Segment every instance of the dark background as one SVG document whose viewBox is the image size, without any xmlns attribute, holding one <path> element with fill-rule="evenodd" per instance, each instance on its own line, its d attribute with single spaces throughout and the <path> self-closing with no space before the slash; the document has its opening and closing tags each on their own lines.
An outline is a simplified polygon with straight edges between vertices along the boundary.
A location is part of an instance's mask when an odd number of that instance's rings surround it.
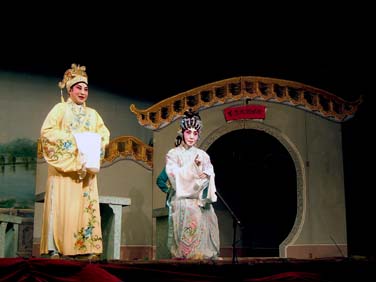
<svg viewBox="0 0 376 282">
<path fill-rule="evenodd" d="M 362 96 L 364 100 L 354 118 L 343 123 L 343 138 L 349 255 L 375 255 L 376 235 L 373 227 L 375 210 L 372 171 L 374 159 L 372 106 L 374 102 L 374 79 L 375 57 L 373 19 L 369 7 L 344 6 L 338 7 L 314 7 L 307 2 L 304 7 L 289 7 L 272 5 L 264 7 L 241 4 L 218 8 L 218 3 L 210 8 L 198 6 L 165 7 L 143 3 L 140 7 L 112 6 L 90 7 L 71 5 L 68 9 L 34 12 L 19 9 L 3 10 L 6 17 L 1 18 L 2 28 L 0 62 L 0 69 L 44 75 L 61 79 L 65 70 L 73 63 L 86 65 L 90 83 L 121 95 L 141 98 L 155 102 L 201 85 L 236 76 L 259 76 L 290 80 L 320 88 L 352 102 Z M 94 14 L 93 8 L 99 8 Z"/>
</svg>

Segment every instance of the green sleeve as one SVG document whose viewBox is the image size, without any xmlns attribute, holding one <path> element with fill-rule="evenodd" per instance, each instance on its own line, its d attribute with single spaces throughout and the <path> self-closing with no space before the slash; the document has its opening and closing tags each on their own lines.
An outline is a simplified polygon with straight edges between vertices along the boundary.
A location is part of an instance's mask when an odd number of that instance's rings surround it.
<svg viewBox="0 0 376 282">
<path fill-rule="evenodd" d="M 156 183 L 159 188 L 165 193 L 169 193 L 168 192 L 170 188 L 169 180 L 166 172 L 165 167 L 160 173 L 158 177 L 157 178 Z"/>
</svg>

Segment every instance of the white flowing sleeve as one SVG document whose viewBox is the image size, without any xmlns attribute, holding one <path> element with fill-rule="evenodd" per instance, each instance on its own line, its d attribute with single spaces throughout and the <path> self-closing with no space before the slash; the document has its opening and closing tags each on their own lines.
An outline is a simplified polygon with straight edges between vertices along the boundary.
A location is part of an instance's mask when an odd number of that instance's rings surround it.
<svg viewBox="0 0 376 282">
<path fill-rule="evenodd" d="M 216 189 L 215 180 L 215 176 L 214 169 L 209 156 L 205 151 L 201 151 L 202 163 L 202 171 L 209 176 L 209 182 L 207 187 L 207 191 L 203 190 L 200 194 L 200 199 L 204 202 L 208 203 L 212 203 L 217 201 Z"/>
<path fill-rule="evenodd" d="M 214 172 L 212 168 L 210 168 L 210 161 L 203 153 L 199 152 L 203 162 L 202 166 L 198 167 L 194 162 L 195 154 L 188 161 L 186 160 L 184 164 L 179 157 L 179 150 L 175 148 L 169 151 L 166 156 L 166 171 L 174 190 L 176 190 L 176 195 L 177 199 L 182 198 L 195 198 L 203 201 L 204 202 L 209 202 L 216 201 L 214 178 Z M 208 171 L 209 179 L 201 179 L 199 175 L 200 175 L 202 171 L 205 172 L 205 168 Z M 203 190 L 208 187 L 207 193 Z M 206 168 L 204 163 L 208 163 Z"/>
</svg>

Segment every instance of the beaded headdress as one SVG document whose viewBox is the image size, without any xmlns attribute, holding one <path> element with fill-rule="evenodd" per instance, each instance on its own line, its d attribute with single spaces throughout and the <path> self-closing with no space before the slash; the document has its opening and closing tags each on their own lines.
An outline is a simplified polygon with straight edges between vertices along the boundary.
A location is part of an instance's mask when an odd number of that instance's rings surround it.
<svg viewBox="0 0 376 282">
<path fill-rule="evenodd" d="M 200 132 L 202 127 L 202 122 L 200 117 L 198 113 L 194 112 L 191 108 L 189 111 L 185 111 L 185 112 L 180 123 L 180 126 L 183 132 L 188 129 L 191 128 L 193 128 Z"/>
<path fill-rule="evenodd" d="M 63 80 L 58 83 L 59 88 L 60 86 L 61 92 L 61 94 L 64 88 L 66 88 L 68 92 L 70 88 L 75 84 L 81 82 L 88 84 L 88 77 L 85 71 L 86 71 L 86 67 L 74 64 L 72 64 L 70 69 L 66 71 L 65 71 Z M 62 99 L 63 101 L 63 96 Z"/>
<path fill-rule="evenodd" d="M 193 128 L 197 130 L 199 134 L 200 135 L 202 127 L 203 127 L 201 119 L 198 113 L 193 111 L 191 110 L 193 109 L 189 109 L 189 111 L 185 111 L 180 123 L 180 128 L 178 132 L 178 135 L 175 140 L 175 147 L 179 146 L 184 139 L 183 135 L 184 131 L 190 128 Z"/>
</svg>

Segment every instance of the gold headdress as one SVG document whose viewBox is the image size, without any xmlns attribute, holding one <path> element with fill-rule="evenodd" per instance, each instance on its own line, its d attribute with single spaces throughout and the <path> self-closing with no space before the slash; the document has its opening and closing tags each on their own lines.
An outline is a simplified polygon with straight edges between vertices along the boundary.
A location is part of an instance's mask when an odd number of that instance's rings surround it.
<svg viewBox="0 0 376 282">
<path fill-rule="evenodd" d="M 69 69 L 64 73 L 64 77 L 62 81 L 58 83 L 59 88 L 60 86 L 61 92 L 61 96 L 62 94 L 62 90 L 66 87 L 67 91 L 75 84 L 81 82 L 88 84 L 88 77 L 85 71 L 86 71 L 86 67 L 74 64 L 72 64 L 70 69 Z M 62 101 L 64 101 L 63 95 L 62 97 Z"/>
</svg>

